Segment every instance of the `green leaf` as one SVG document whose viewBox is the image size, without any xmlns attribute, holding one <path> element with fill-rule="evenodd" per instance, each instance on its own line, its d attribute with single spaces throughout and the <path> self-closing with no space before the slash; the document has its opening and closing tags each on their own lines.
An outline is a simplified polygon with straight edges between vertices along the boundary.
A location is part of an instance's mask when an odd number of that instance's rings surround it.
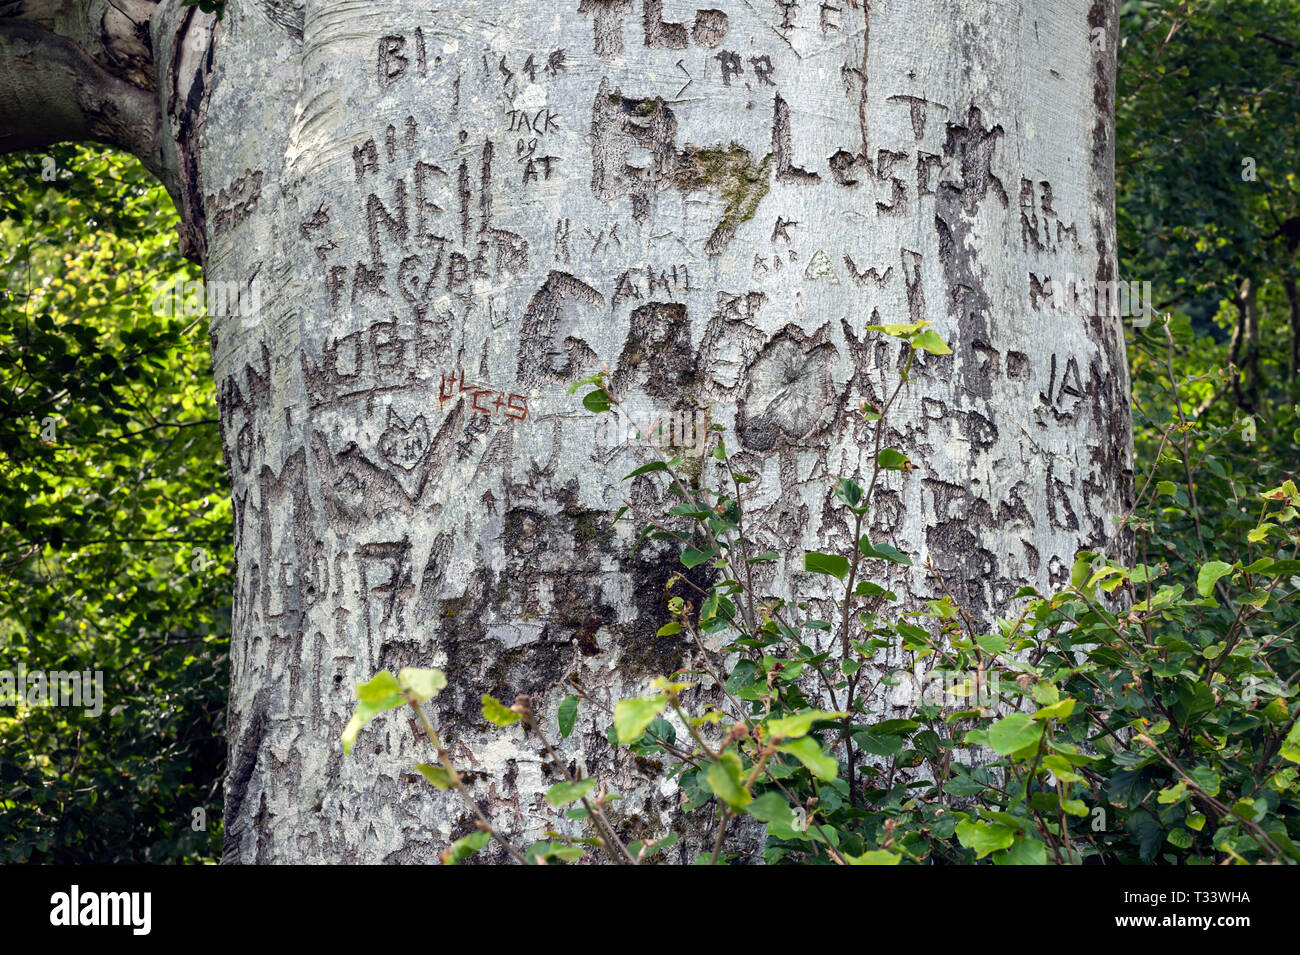
<svg viewBox="0 0 1300 955">
<path fill-rule="evenodd" d="M 707 561 L 713 557 L 715 552 L 711 550 L 704 551 L 689 547 L 684 549 L 680 556 L 680 560 L 683 565 L 689 569 Z"/>
<path fill-rule="evenodd" d="M 887 448 L 881 450 L 877 456 L 877 462 L 882 469 L 887 470 L 903 470 L 909 462 L 908 458 L 896 449 Z"/>
<path fill-rule="evenodd" d="M 842 719 L 848 713 L 841 711 L 808 710 L 791 716 L 769 720 L 763 725 L 770 739 L 791 739 L 806 736 L 813 723 L 824 720 Z"/>
<path fill-rule="evenodd" d="M 1086 804 L 1082 800 L 1076 799 L 1065 799 L 1061 801 L 1061 807 L 1068 813 L 1077 817 L 1086 818 L 1089 814 Z"/>
<path fill-rule="evenodd" d="M 733 809 L 742 809 L 751 802 L 753 797 L 744 787 L 741 780 L 743 765 L 738 753 L 732 748 L 728 748 L 709 764 L 706 774 L 706 780 L 711 792 Z"/>
<path fill-rule="evenodd" d="M 483 718 L 498 726 L 508 726 L 520 720 L 521 716 L 490 695 L 485 693 L 481 698 Z"/>
<path fill-rule="evenodd" d="M 993 858 L 995 865 L 1047 865 L 1047 859 L 1046 848 L 1043 843 L 1034 837 L 1022 834 L 1015 837 L 1015 841 L 1011 847 L 997 852 Z"/>
<path fill-rule="evenodd" d="M 524 857 L 534 864 L 546 859 L 557 859 L 563 862 L 572 862 L 582 858 L 586 851 L 581 845 L 573 845 L 555 841 L 541 841 L 529 847 Z"/>
<path fill-rule="evenodd" d="M 997 850 L 1006 849 L 1012 846 L 1016 837 L 1016 830 L 999 823 L 989 824 L 970 820 L 959 823 L 954 830 L 961 845 L 975 851 L 977 858 L 982 858 Z"/>
<path fill-rule="evenodd" d="M 623 477 L 624 481 L 649 473 L 660 471 L 668 471 L 669 469 L 666 463 L 662 461 L 653 461 L 636 469 Z"/>
<path fill-rule="evenodd" d="M 1076 773 L 1073 766 L 1065 757 L 1053 754 L 1043 758 L 1043 767 L 1054 775 L 1059 782 L 1083 782 L 1083 777 Z"/>
<path fill-rule="evenodd" d="M 1081 588 L 1087 580 L 1091 572 L 1092 562 L 1095 556 L 1090 552 L 1084 551 L 1079 554 L 1071 570 L 1071 587 Z"/>
<path fill-rule="evenodd" d="M 832 576 L 843 580 L 849 571 L 849 560 L 842 555 L 813 552 L 804 552 L 804 567 L 806 571 Z"/>
<path fill-rule="evenodd" d="M 1197 577 L 1196 588 L 1201 597 L 1208 597 L 1213 590 L 1215 585 L 1218 580 L 1233 571 L 1234 565 L 1215 560 L 1207 563 L 1201 567 Z"/>
<path fill-rule="evenodd" d="M 840 478 L 836 486 L 836 496 L 850 507 L 855 507 L 860 504 L 863 494 L 863 489 L 853 480 L 846 478 Z"/>
<path fill-rule="evenodd" d="M 873 725 L 866 731 L 870 734 L 879 736 L 888 735 L 904 735 L 913 731 L 921 725 L 919 721 L 910 719 L 895 718 L 882 721 Z"/>
<path fill-rule="evenodd" d="M 398 681 L 402 688 L 418 701 L 423 702 L 433 698 L 447 685 L 445 674 L 437 669 L 404 668 L 399 671 Z"/>
<path fill-rule="evenodd" d="M 578 388 L 584 388 L 589 385 L 599 385 L 603 380 L 604 376 L 603 372 L 572 383 L 568 388 L 568 394 L 576 395 Z"/>
<path fill-rule="evenodd" d="M 579 699 L 575 696 L 571 695 L 565 697 L 559 706 L 557 712 L 557 716 L 561 738 L 567 738 L 573 730 L 577 716 Z"/>
<path fill-rule="evenodd" d="M 933 329 L 924 329 L 912 338 L 912 347 L 917 350 L 939 355 L 952 354 L 951 348 Z"/>
<path fill-rule="evenodd" d="M 844 858 L 852 865 L 899 865 L 902 856 L 887 850 L 868 850 L 860 855 L 844 854 Z"/>
<path fill-rule="evenodd" d="M 889 544 L 880 544 L 872 545 L 865 536 L 859 539 L 859 549 L 864 557 L 875 559 L 882 559 L 894 563 L 910 567 L 913 561 L 903 553 Z"/>
<path fill-rule="evenodd" d="M 395 694 L 401 694 L 401 686 L 396 677 L 386 670 L 378 673 L 369 682 L 356 684 L 356 696 L 359 701 L 367 703 L 375 703 L 389 699 Z"/>
<path fill-rule="evenodd" d="M 807 736 L 777 746 L 777 750 L 795 756 L 809 771 L 819 778 L 828 781 L 833 780 L 837 777 L 838 767 L 836 760 L 825 755 L 815 738 Z"/>
<path fill-rule="evenodd" d="M 1300 722 L 1297 722 L 1292 728 L 1286 737 L 1280 750 L 1281 757 L 1292 762 L 1300 763 Z"/>
<path fill-rule="evenodd" d="M 442 857 L 445 864 L 454 865 L 486 846 L 492 837 L 487 832 L 477 831 L 455 841 Z"/>
<path fill-rule="evenodd" d="M 1265 522 L 1259 526 L 1249 531 L 1247 537 L 1249 543 L 1259 543 L 1266 539 L 1270 531 L 1276 529 L 1278 525 L 1269 522 Z M 1266 558 L 1271 564 L 1272 558 Z"/>
<path fill-rule="evenodd" d="M 1192 780 L 1207 796 L 1214 797 L 1219 794 L 1221 786 L 1221 776 L 1208 766 L 1195 766 L 1188 771 L 1188 775 Z"/>
<path fill-rule="evenodd" d="M 1111 566 L 1104 566 L 1091 575 L 1084 586 L 1084 589 L 1093 587 L 1097 583 L 1115 575 L 1120 575 L 1121 579 L 1104 584 L 1103 588 L 1109 592 L 1122 583 L 1122 579 L 1125 572 L 1123 568 Z"/>
<path fill-rule="evenodd" d="M 596 778 L 590 777 L 575 782 L 563 781 L 550 787 L 546 794 L 546 799 L 552 806 L 559 807 L 579 800 L 587 795 L 596 785 Z"/>
<path fill-rule="evenodd" d="M 777 791 L 769 791 L 761 794 L 745 807 L 745 811 L 759 821 L 766 823 L 776 823 L 787 826 L 792 826 L 795 817 L 787 801 Z"/>
<path fill-rule="evenodd" d="M 595 413 L 602 413 L 610 410 L 611 406 L 609 396 L 604 390 L 595 390 L 585 395 L 582 401 L 585 408 Z"/>
<path fill-rule="evenodd" d="M 1165 805 L 1177 804 L 1186 798 L 1188 794 L 1187 786 L 1185 781 L 1180 781 L 1174 785 L 1161 790 L 1158 795 L 1158 803 Z"/>
<path fill-rule="evenodd" d="M 879 332 L 889 337 L 906 338 L 915 334 L 928 324 L 924 319 L 910 324 L 890 324 L 870 325 L 866 326 L 866 330 Z"/>
<path fill-rule="evenodd" d="M 645 860 L 650 858 L 670 848 L 676 844 L 680 837 L 678 833 L 674 832 L 649 844 L 643 844 L 640 840 L 629 843 L 628 847 L 633 856 Z"/>
<path fill-rule="evenodd" d="M 341 739 L 345 755 L 350 752 L 361 729 L 377 714 L 403 705 L 407 703 L 406 695 L 402 692 L 396 678 L 385 670 L 366 683 L 357 684 L 356 691 L 359 702 L 349 722 L 344 729 Z"/>
<path fill-rule="evenodd" d="M 1072 713 L 1076 701 L 1070 697 L 1041 708 L 1033 715 L 1033 720 L 1064 719 Z"/>
<path fill-rule="evenodd" d="M 615 729 L 619 743 L 626 745 L 634 743 L 643 736 L 647 727 L 663 710 L 667 703 L 667 697 L 664 693 L 621 701 L 615 705 Z"/>
<path fill-rule="evenodd" d="M 419 764 L 415 767 L 432 785 L 441 790 L 451 790 L 454 785 L 452 778 L 445 767 L 431 764 Z"/>
<path fill-rule="evenodd" d="M 892 591 L 887 590 L 881 586 L 873 582 L 864 580 L 859 582 L 856 586 L 854 591 L 855 595 L 862 596 L 881 596 L 890 600 L 898 600 L 897 595 Z"/>
<path fill-rule="evenodd" d="M 1028 714 L 1017 712 L 1009 715 L 991 726 L 988 731 L 989 746 L 1001 755 L 1008 755 L 1038 743 L 1043 731 L 1042 724 L 1035 722 Z"/>
</svg>

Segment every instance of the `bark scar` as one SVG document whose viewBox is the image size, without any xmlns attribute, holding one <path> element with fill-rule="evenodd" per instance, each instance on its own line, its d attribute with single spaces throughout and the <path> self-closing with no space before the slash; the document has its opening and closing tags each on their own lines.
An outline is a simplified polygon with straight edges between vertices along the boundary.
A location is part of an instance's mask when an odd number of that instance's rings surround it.
<svg viewBox="0 0 1300 955">
<path fill-rule="evenodd" d="M 175 191 L 173 195 L 181 212 L 180 247 L 182 254 L 206 268 L 207 250 L 205 218 L 200 185 L 197 138 L 206 121 L 207 104 L 217 22 L 213 15 L 200 12 L 197 8 L 189 8 L 175 36 L 166 72 L 168 134 L 175 145 L 177 161 Z"/>
</svg>

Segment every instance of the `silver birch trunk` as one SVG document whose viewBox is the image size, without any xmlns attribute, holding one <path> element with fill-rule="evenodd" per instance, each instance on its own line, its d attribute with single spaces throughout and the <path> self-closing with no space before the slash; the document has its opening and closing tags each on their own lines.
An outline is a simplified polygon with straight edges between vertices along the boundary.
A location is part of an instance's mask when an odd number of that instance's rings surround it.
<svg viewBox="0 0 1300 955">
<path fill-rule="evenodd" d="M 1112 111 L 1116 33 L 1114 0 L 872 0 L 540 0 L 531 3 L 232 0 L 221 22 L 171 1 L 124 5 L 147 16 L 152 83 L 135 84 L 113 116 L 43 137 L 90 135 L 132 147 L 160 172 L 185 215 L 185 245 L 238 301 L 209 310 L 221 421 L 234 498 L 237 576 L 232 640 L 226 862 L 424 862 L 472 827 L 465 809 L 412 771 L 427 755 L 398 710 L 368 726 L 346 759 L 338 739 L 354 705 L 354 684 L 383 668 L 440 666 L 451 683 L 431 708 L 483 806 L 503 830 L 521 839 L 567 824 L 541 797 L 550 782 L 535 744 L 480 719 L 479 696 L 527 694 L 549 715 L 573 678 L 610 704 L 691 660 L 679 638 L 656 637 L 677 555 L 663 546 L 629 552 L 634 531 L 672 505 L 652 476 L 621 482 L 648 450 L 582 408 L 566 386 L 604 367 L 634 419 L 690 422 L 675 443 L 690 445 L 700 423 L 722 424 L 738 465 L 759 478 L 746 505 L 752 534 L 788 559 L 759 579 L 762 594 L 802 589 L 801 552 L 853 546 L 830 482 L 871 472 L 871 432 L 857 411 L 896 377 L 900 349 L 864 326 L 928 319 L 955 353 L 924 357 L 891 418 L 886 440 L 918 465 L 881 481 L 870 534 L 911 554 L 917 567 L 888 570 L 888 585 L 915 601 L 940 595 L 930 565 L 973 616 L 989 621 L 1021 586 L 1064 583 L 1077 550 L 1123 550 L 1115 516 L 1128 510 L 1132 478 L 1127 369 L 1120 319 L 1096 307 L 1088 290 L 1116 280 Z M 564 751 L 624 795 L 633 839 L 679 826 L 677 791 L 605 743 L 606 716 L 586 706 Z M 23 37 L 0 42 L 0 85 L 12 81 L 12 49 Z M 629 518 L 609 524 L 626 497 Z"/>
</svg>

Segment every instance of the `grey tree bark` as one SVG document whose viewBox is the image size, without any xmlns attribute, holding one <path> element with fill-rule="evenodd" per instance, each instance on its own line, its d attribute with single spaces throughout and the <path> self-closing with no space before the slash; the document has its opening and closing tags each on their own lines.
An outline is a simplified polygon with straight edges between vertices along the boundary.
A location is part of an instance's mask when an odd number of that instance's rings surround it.
<svg viewBox="0 0 1300 955">
<path fill-rule="evenodd" d="M 565 824 L 540 796 L 548 784 L 536 747 L 477 719 L 479 694 L 531 694 L 539 711 L 553 712 L 570 675 L 611 703 L 690 659 L 687 646 L 663 637 L 665 580 L 680 566 L 669 550 L 629 551 L 632 530 L 609 522 L 626 496 L 636 518 L 662 514 L 663 495 L 650 478 L 619 480 L 646 459 L 635 443 L 616 444 L 566 387 L 606 366 L 621 398 L 646 419 L 696 411 L 726 428 L 739 465 L 759 478 L 747 507 L 753 532 L 790 561 L 761 579 L 764 592 L 785 593 L 803 549 L 848 548 L 851 530 L 832 507 L 831 480 L 870 472 L 870 441 L 857 411 L 895 374 L 900 352 L 864 326 L 928 319 L 955 351 L 921 363 L 887 437 L 919 466 L 881 482 L 870 533 L 914 555 L 918 567 L 890 569 L 890 587 L 915 599 L 939 595 L 927 561 L 971 613 L 988 620 L 1021 585 L 1062 583 L 1079 548 L 1115 552 L 1132 488 L 1128 380 L 1120 321 L 1096 310 L 1086 288 L 1116 280 L 1113 154 L 1114 0 L 871 0 L 439 0 L 231 0 L 221 21 L 171 0 L 19 0 L 0 8 L 0 149 L 91 137 L 135 151 L 166 182 L 183 214 L 185 248 L 204 265 L 209 283 L 234 283 L 254 305 L 211 315 L 211 341 L 236 521 L 237 588 L 233 629 L 225 860 L 235 862 L 424 862 L 472 826 L 466 812 L 411 771 L 425 755 L 404 719 L 376 720 L 345 759 L 338 739 L 353 707 L 353 685 L 382 668 L 441 666 L 451 683 L 434 708 L 485 807 L 507 832 L 525 836 Z M 671 786 L 646 788 L 638 765 L 610 757 L 603 715 L 586 709 L 565 749 L 627 795 L 639 837 L 664 831 L 678 806 Z"/>
</svg>

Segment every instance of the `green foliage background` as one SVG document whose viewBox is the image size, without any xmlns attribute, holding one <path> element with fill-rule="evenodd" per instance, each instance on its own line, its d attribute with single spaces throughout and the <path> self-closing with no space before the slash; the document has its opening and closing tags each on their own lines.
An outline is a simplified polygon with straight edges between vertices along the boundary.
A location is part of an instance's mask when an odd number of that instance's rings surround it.
<svg viewBox="0 0 1300 955">
<path fill-rule="evenodd" d="M 209 860 L 219 852 L 229 609 L 231 512 L 220 450 L 205 317 L 156 315 L 151 307 L 156 284 L 199 276 L 177 253 L 176 214 L 166 194 L 131 157 L 70 145 L 43 153 L 0 157 L 0 180 L 10 184 L 0 199 L 0 658 L 5 669 L 103 670 L 105 711 L 96 719 L 71 709 L 30 707 L 0 710 L 0 858 L 12 862 L 164 862 Z M 205 809 L 205 829 L 193 829 L 194 808 Z"/>
<path fill-rule="evenodd" d="M 0 859 L 12 862 L 207 862 L 219 855 L 230 590 L 230 515 L 203 316 L 160 316 L 150 306 L 159 283 L 200 277 L 177 253 L 174 210 L 164 191 L 131 159 L 93 148 L 66 146 L 0 161 L 0 401 L 0 668 L 100 669 L 105 677 L 105 715 L 91 720 L 76 710 L 30 708 L 0 711 Z M 1259 494 L 1297 472 L 1297 320 L 1286 288 L 1295 281 L 1300 217 L 1300 3 L 1290 0 L 1124 0 L 1117 107 L 1117 175 L 1122 279 L 1152 282 L 1159 310 L 1171 313 L 1172 348 L 1158 322 L 1131 341 L 1139 488 L 1152 476 L 1140 526 L 1143 563 L 1166 563 L 1169 578 L 1191 582 L 1211 560 L 1248 563 L 1278 543 L 1248 538 L 1258 522 Z M 1178 861 L 1197 851 L 1190 834 L 1163 844 L 1166 829 L 1135 822 L 1128 861 Z M 1199 653 L 1233 630 L 1234 607 L 1180 609 Z M 1258 288 L 1259 333 L 1232 346 L 1241 314 L 1231 303 L 1246 279 Z M 1139 801 L 1172 781 L 1137 766 L 1119 799 Z M 1282 648 L 1285 707 L 1295 711 L 1295 649 Z M 1242 717 L 1217 728 L 1228 736 L 1252 733 L 1252 702 L 1239 700 Z M 1249 389 L 1228 360 L 1252 351 L 1256 357 Z M 1269 608 L 1285 635 L 1295 608 Z M 194 809 L 206 811 L 206 827 L 193 829 Z M 1135 713 L 1153 704 L 1139 696 L 1129 700 Z M 1246 158 L 1254 161 L 1256 178 L 1242 178 Z"/>
</svg>

